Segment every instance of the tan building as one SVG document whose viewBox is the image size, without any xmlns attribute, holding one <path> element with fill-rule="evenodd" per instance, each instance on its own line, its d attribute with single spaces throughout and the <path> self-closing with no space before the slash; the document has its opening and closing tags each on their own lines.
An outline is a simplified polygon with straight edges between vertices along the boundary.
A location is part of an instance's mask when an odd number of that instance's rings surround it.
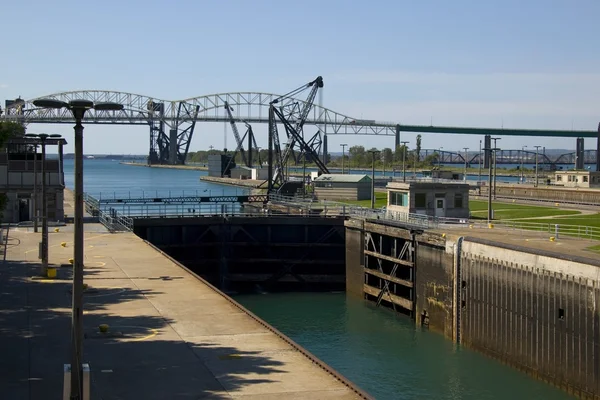
<svg viewBox="0 0 600 400">
<path fill-rule="evenodd" d="M 7 202 L 2 214 L 2 222 L 16 223 L 26 221 L 32 221 L 35 215 L 34 204 L 34 186 L 37 191 L 37 205 L 38 215 L 41 216 L 42 204 L 42 160 L 39 148 L 36 156 L 30 143 L 35 143 L 34 139 L 12 139 L 0 155 L 0 193 L 7 195 Z M 58 159 L 47 159 L 45 164 L 46 176 L 46 190 L 48 221 L 64 221 L 64 178 L 62 148 L 62 144 Z M 51 144 L 66 143 L 64 139 L 54 140 L 48 139 L 46 148 L 54 152 L 56 147 Z"/>
<path fill-rule="evenodd" d="M 387 209 L 392 211 L 440 217 L 455 218 L 469 218 L 469 184 L 465 183 L 431 182 L 415 181 L 413 182 L 392 182 L 387 185 L 388 193 Z"/>
<path fill-rule="evenodd" d="M 564 171 L 554 171 L 554 184 L 567 187 L 572 187 L 593 188 L 600 187 L 600 171 L 576 170 L 568 170 Z"/>
<path fill-rule="evenodd" d="M 318 200 L 371 200 L 371 179 L 368 175 L 362 174 L 323 174 L 313 180 L 314 193 Z"/>
<path fill-rule="evenodd" d="M 434 170 L 423 170 L 421 175 L 425 178 L 438 179 L 447 180 L 464 180 L 464 175 L 463 173 L 447 170 L 432 169 Z"/>
</svg>

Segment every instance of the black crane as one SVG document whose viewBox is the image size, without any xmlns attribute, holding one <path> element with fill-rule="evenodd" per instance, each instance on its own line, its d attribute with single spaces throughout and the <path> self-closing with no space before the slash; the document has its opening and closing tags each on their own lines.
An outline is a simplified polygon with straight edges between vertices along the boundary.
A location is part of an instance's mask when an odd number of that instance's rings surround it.
<svg viewBox="0 0 600 400">
<path fill-rule="evenodd" d="M 231 125 L 234 136 L 236 140 L 237 146 L 225 170 L 226 172 L 231 164 L 234 160 L 239 150 L 241 154 L 242 160 L 245 166 L 252 169 L 252 157 L 253 149 L 258 149 L 251 125 L 247 122 L 243 120 L 239 120 L 244 123 L 247 129 L 243 137 L 240 137 L 235 120 L 232 114 L 233 108 L 225 101 L 224 107 L 227 113 L 230 125 Z M 247 156 L 243 145 L 245 138 L 248 138 L 248 153 Z M 261 164 L 260 155 L 258 153 L 259 165 Z"/>
<path fill-rule="evenodd" d="M 281 187 L 286 181 L 284 168 L 295 146 L 299 147 L 300 155 L 306 159 L 314 162 L 322 173 L 329 173 L 328 169 L 318 156 L 318 151 L 313 146 L 317 144 L 313 137 L 308 143 L 304 140 L 303 128 L 318 91 L 323 85 L 323 79 L 320 75 L 314 80 L 270 102 L 269 115 L 269 166 L 268 187 L 270 192 L 277 186 Z M 281 100 L 291 98 L 309 89 L 310 91 L 307 99 L 302 105 L 295 101 L 277 108 Z M 279 138 L 277 124 L 283 124 L 288 138 L 285 149 L 282 154 Z M 275 164 L 275 170 L 273 170 L 273 160 Z"/>
</svg>

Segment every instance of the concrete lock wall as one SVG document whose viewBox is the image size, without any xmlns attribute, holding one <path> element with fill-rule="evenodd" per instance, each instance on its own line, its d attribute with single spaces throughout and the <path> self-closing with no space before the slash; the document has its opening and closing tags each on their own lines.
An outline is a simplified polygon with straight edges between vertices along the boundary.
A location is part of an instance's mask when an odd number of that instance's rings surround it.
<svg viewBox="0 0 600 400">
<path fill-rule="evenodd" d="M 558 259 L 557 255 L 511 246 L 465 238 L 460 256 L 460 281 L 457 286 L 460 291 L 460 302 L 459 335 L 461 343 L 506 362 L 537 377 L 583 397 L 599 395 L 599 330 L 598 303 L 600 298 L 599 273 L 598 265 L 593 265 L 572 257 Z"/>
</svg>

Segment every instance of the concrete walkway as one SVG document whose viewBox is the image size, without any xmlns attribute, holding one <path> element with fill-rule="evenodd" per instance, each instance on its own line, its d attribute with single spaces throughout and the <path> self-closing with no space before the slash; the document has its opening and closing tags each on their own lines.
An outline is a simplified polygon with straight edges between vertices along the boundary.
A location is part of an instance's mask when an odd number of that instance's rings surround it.
<svg viewBox="0 0 600 400">
<path fill-rule="evenodd" d="M 355 399 L 361 396 L 227 298 L 169 260 L 131 233 L 109 234 L 86 223 L 85 248 L 85 281 L 89 286 L 84 296 L 85 304 L 84 319 L 86 339 L 84 343 L 85 361 L 92 367 L 92 399 Z M 0 399 L 60 399 L 63 385 L 62 364 L 69 363 L 71 286 L 72 230 L 70 226 L 57 233 L 50 232 L 50 263 L 61 265 L 56 279 L 38 279 L 37 243 L 40 235 L 18 228 L 10 231 L 5 261 L 0 268 Z M 109 324 L 109 334 L 100 334 L 97 328 L 101 324 Z"/>
</svg>

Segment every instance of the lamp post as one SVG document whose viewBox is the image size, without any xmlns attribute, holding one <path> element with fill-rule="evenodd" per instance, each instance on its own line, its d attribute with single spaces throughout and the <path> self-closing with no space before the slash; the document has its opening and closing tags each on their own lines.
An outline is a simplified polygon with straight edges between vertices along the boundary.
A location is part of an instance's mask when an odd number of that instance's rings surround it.
<svg viewBox="0 0 600 400">
<path fill-rule="evenodd" d="M 42 176 L 42 189 L 41 193 L 42 201 L 42 239 L 40 244 L 41 268 L 41 275 L 46 277 L 48 266 L 48 235 L 47 212 L 46 180 L 46 140 L 49 138 L 60 138 L 62 135 L 54 134 L 46 134 L 43 133 L 39 134 L 27 134 L 24 136 L 31 138 L 35 138 L 39 140 L 41 145 L 42 166 L 41 170 Z"/>
<path fill-rule="evenodd" d="M 37 196 L 38 198 L 37 191 L 38 193 L 37 186 L 37 144 L 33 144 L 34 148 L 34 173 L 33 194 L 34 192 L 33 199 L 33 205 L 34 211 L 33 209 L 34 216 L 33 220 L 34 224 L 34 232 L 38 234 L 38 201 Z"/>
<path fill-rule="evenodd" d="M 467 166 L 468 152 L 469 148 L 468 147 L 464 147 L 463 150 L 465 150 L 465 155 L 464 162 L 465 160 L 464 169 L 464 179 L 463 179 L 466 183 L 467 177 Z"/>
<path fill-rule="evenodd" d="M 538 158 L 539 148 L 543 146 L 537 145 L 536 146 L 532 146 L 536 148 L 535 165 L 535 187 L 538 187 Z"/>
<path fill-rule="evenodd" d="M 406 152 L 408 141 L 402 141 L 401 143 L 403 146 L 403 162 L 402 166 L 403 170 L 403 182 L 406 182 L 406 167 L 405 169 L 406 163 Z"/>
<path fill-rule="evenodd" d="M 525 144 L 523 147 L 522 145 L 521 156 L 521 167 L 520 165 L 521 173 L 521 183 L 524 183 L 524 175 L 523 171 L 524 165 L 524 149 L 528 147 Z"/>
<path fill-rule="evenodd" d="M 497 153 L 496 153 L 498 149 L 496 143 L 497 140 L 501 140 L 501 138 L 489 138 L 494 141 L 493 164 L 494 164 L 493 169 L 494 172 L 493 177 L 493 197 L 495 200 L 496 196 L 496 192 L 497 174 Z"/>
<path fill-rule="evenodd" d="M 82 400 L 82 368 L 83 346 L 83 273 L 84 241 L 83 218 L 84 209 L 83 196 L 83 129 L 82 120 L 87 110 L 94 109 L 98 111 L 117 111 L 123 109 L 123 105 L 116 103 L 94 103 L 88 100 L 71 100 L 69 103 L 53 99 L 39 99 L 33 101 L 34 106 L 42 108 L 59 109 L 66 108 L 71 111 L 76 122 L 74 127 L 75 141 L 75 173 L 74 250 L 72 302 L 72 326 L 71 371 L 70 396 L 71 400 Z"/>
<path fill-rule="evenodd" d="M 375 169 L 375 154 L 380 152 L 376 150 L 368 150 L 372 155 L 372 171 L 371 192 L 371 209 L 375 209 L 375 191 L 374 187 Z"/>
<path fill-rule="evenodd" d="M 344 174 L 344 165 L 345 151 L 345 146 L 346 148 L 347 144 L 340 144 L 340 145 L 342 148 L 342 174 Z"/>
<path fill-rule="evenodd" d="M 482 140 L 480 140 L 479 143 L 479 154 L 478 158 L 479 162 L 479 172 L 478 181 L 479 185 L 481 185 L 481 181 L 482 165 L 482 153 L 481 155 L 482 147 Z"/>
<path fill-rule="evenodd" d="M 489 182 L 488 189 L 488 215 L 487 219 L 489 224 L 493 219 L 492 198 L 492 189 L 491 184 L 493 177 L 492 173 L 493 163 L 489 161 L 489 169 L 488 184 Z M 494 154 L 497 149 L 498 148 L 494 148 L 490 149 L 486 148 L 483 150 L 491 152 L 488 154 Z"/>
</svg>

